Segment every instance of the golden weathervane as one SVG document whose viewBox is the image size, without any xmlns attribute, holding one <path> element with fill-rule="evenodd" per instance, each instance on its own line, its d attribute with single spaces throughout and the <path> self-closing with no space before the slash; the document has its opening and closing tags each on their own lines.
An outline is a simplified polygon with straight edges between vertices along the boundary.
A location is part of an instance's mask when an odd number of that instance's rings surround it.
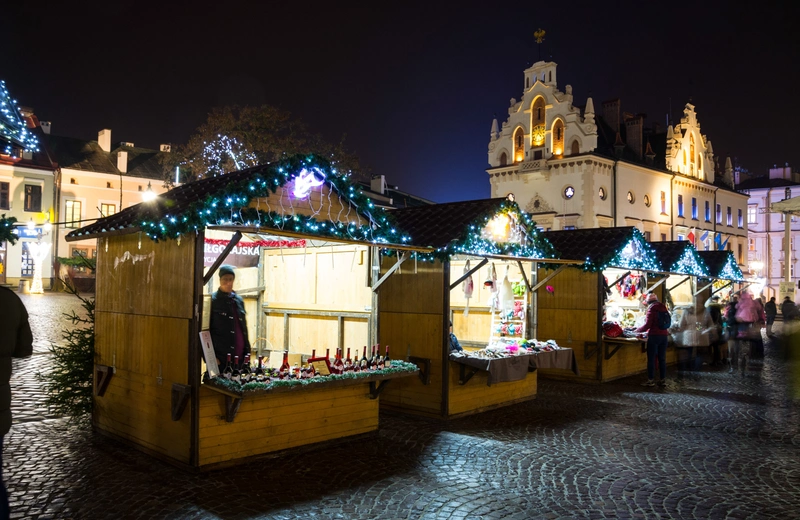
<svg viewBox="0 0 800 520">
<path fill-rule="evenodd" d="M 534 36 L 537 44 L 541 44 L 543 42 L 546 32 L 540 28 L 538 30 L 534 32 Z"/>
</svg>

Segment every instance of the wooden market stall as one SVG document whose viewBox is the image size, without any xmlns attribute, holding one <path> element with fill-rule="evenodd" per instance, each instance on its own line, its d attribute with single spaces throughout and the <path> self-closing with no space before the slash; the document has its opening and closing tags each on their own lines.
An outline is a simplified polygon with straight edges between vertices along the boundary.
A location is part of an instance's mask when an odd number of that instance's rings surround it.
<svg viewBox="0 0 800 520">
<path fill-rule="evenodd" d="M 511 199 L 488 199 L 395 210 L 390 213 L 398 226 L 410 235 L 410 242 L 430 248 L 429 255 L 413 254 L 382 257 L 381 273 L 395 273 L 384 282 L 379 293 L 380 342 L 394 345 L 411 360 L 423 367 L 422 380 L 409 378 L 392 385 L 381 395 L 382 408 L 441 418 L 452 418 L 534 398 L 537 390 L 537 366 L 544 363 L 573 367 L 572 351 L 542 352 L 489 360 L 473 358 L 493 341 L 513 343 L 527 338 L 531 288 L 536 282 L 531 276 L 531 259 L 547 259 L 556 263 L 551 248 L 530 219 Z M 515 286 L 511 308 L 514 316 L 500 317 L 499 305 L 487 303 L 492 296 L 489 286 Z M 449 347 L 449 325 L 452 320 L 456 335 L 469 353 L 465 356 L 451 355 Z M 473 289 L 468 300 L 463 285 L 471 283 Z M 506 285 L 506 275 L 514 279 Z"/>
<path fill-rule="evenodd" d="M 614 322 L 621 326 L 633 327 L 643 324 L 645 307 L 641 302 L 643 293 L 654 292 L 663 302 L 666 271 L 652 246 L 635 227 L 619 227 L 545 232 L 544 236 L 549 240 L 561 258 L 583 258 L 586 262 L 578 268 L 560 268 L 554 271 L 555 266 L 547 265 L 539 268 L 539 279 L 549 278 L 550 290 L 539 289 L 536 296 L 536 333 L 541 337 L 552 337 L 560 344 L 574 348 L 580 375 L 560 369 L 540 370 L 542 377 L 577 380 L 589 382 L 605 382 L 643 372 L 646 368 L 646 341 L 636 337 L 613 336 L 604 331 L 604 323 Z M 670 365 L 677 360 L 673 347 L 667 350 L 667 361 Z"/>
<path fill-rule="evenodd" d="M 207 377 L 199 335 L 207 327 L 210 295 L 215 288 L 217 267 L 227 261 L 239 266 L 235 289 L 243 292 L 253 353 L 290 350 L 298 362 L 316 351 L 318 357 L 339 347 L 371 345 L 377 336 L 373 265 L 376 243 L 403 250 L 402 239 L 385 215 L 324 160 L 305 156 L 183 184 L 149 203 L 140 204 L 71 233 L 66 240 L 98 238 L 94 396 L 93 427 L 167 461 L 187 467 L 207 469 L 254 456 L 374 432 L 378 427 L 378 396 L 387 384 L 418 374 L 416 366 L 398 360 L 388 369 L 307 379 L 277 379 L 241 384 L 221 378 Z"/>
</svg>

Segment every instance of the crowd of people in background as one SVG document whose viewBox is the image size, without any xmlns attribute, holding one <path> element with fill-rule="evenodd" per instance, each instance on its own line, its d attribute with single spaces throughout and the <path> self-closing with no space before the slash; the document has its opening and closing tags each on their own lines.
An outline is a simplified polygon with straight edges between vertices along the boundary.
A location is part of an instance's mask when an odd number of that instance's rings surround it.
<svg viewBox="0 0 800 520">
<path fill-rule="evenodd" d="M 761 358 L 764 354 L 764 337 L 761 332 L 766 329 L 766 338 L 774 338 L 773 326 L 779 313 L 779 307 L 774 296 L 765 303 L 760 297 L 755 299 L 750 292 L 745 291 L 733 296 L 724 306 L 717 294 L 709 298 L 702 307 L 689 305 L 680 307 L 679 319 L 673 319 L 667 330 L 658 329 L 655 319 L 656 312 L 665 306 L 651 293 L 645 296 L 644 304 L 648 306 L 646 323 L 636 332 L 648 332 L 650 336 L 657 334 L 659 341 L 662 335 L 670 335 L 677 351 L 678 371 L 676 379 L 680 383 L 686 371 L 699 370 L 705 363 L 715 368 L 727 364 L 729 373 L 739 373 L 742 377 L 746 375 L 749 363 L 754 358 Z M 651 343 L 648 337 L 648 379 L 643 386 L 655 386 L 655 365 L 659 367 L 660 377 L 659 385 L 664 386 L 665 372 L 660 368 L 665 362 L 661 349 Z M 787 296 L 780 305 L 780 314 L 785 323 L 800 319 L 800 308 Z M 710 354 L 710 361 L 705 357 L 706 353 Z"/>
</svg>

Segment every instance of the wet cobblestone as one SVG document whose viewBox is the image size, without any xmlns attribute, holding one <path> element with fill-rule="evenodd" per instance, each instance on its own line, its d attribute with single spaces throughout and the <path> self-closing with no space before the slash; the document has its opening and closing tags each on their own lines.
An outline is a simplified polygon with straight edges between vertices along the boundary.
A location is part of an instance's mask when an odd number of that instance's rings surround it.
<svg viewBox="0 0 800 520">
<path fill-rule="evenodd" d="M 537 400 L 447 422 L 383 414 L 379 433 L 371 438 L 272 459 L 264 459 L 205 474 L 186 473 L 103 436 L 68 425 L 64 419 L 48 417 L 41 405 L 42 394 L 30 377 L 37 370 L 47 369 L 49 354 L 37 354 L 28 360 L 16 361 L 13 385 L 15 424 L 5 439 L 4 468 L 14 518 L 47 519 L 294 519 L 298 518 L 351 519 L 596 519 L 731 518 L 741 519 L 796 518 L 800 503 L 800 415 L 787 386 L 787 363 L 777 345 L 768 344 L 764 360 L 754 360 L 745 377 L 711 368 L 685 374 L 683 384 L 671 382 L 666 389 L 639 387 L 642 377 L 633 377 L 599 386 L 541 380 Z M 45 323 L 54 313 L 38 316 Z"/>
</svg>

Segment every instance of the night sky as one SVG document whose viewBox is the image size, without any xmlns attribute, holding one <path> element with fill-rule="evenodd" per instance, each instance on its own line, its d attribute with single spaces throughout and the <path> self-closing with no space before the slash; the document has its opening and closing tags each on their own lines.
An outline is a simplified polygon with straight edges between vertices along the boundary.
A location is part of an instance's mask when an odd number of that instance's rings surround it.
<svg viewBox="0 0 800 520">
<path fill-rule="evenodd" d="M 385 174 L 390 185 L 439 202 L 489 197 L 487 150 L 492 118 L 505 119 L 510 98 L 522 97 L 523 70 L 541 57 L 558 63 L 558 88 L 571 83 L 578 106 L 591 94 L 599 111 L 601 101 L 619 96 L 623 111 L 647 114 L 646 125 L 665 124 L 670 107 L 675 124 L 690 97 L 716 155 L 736 157 L 742 166 L 761 174 L 775 163 L 800 167 L 800 82 L 800 46 L 796 32 L 800 8 L 765 2 L 697 7 L 691 2 L 549 2 L 415 3 L 374 3 L 375 9 L 342 8 L 335 3 L 281 2 L 188 2 L 186 7 L 130 1 L 40 3 L 27 1 L 5 5 L 0 34 L 4 60 L 0 75 L 19 104 L 32 107 L 40 120 L 51 121 L 54 134 L 95 140 L 99 129 L 112 128 L 112 141 L 129 141 L 144 147 L 184 142 L 215 105 L 268 103 L 289 111 L 333 143 L 346 134 L 346 144 L 374 174 Z M 540 26 L 548 32 L 540 50 L 535 43 L 533 33 Z"/>
</svg>

